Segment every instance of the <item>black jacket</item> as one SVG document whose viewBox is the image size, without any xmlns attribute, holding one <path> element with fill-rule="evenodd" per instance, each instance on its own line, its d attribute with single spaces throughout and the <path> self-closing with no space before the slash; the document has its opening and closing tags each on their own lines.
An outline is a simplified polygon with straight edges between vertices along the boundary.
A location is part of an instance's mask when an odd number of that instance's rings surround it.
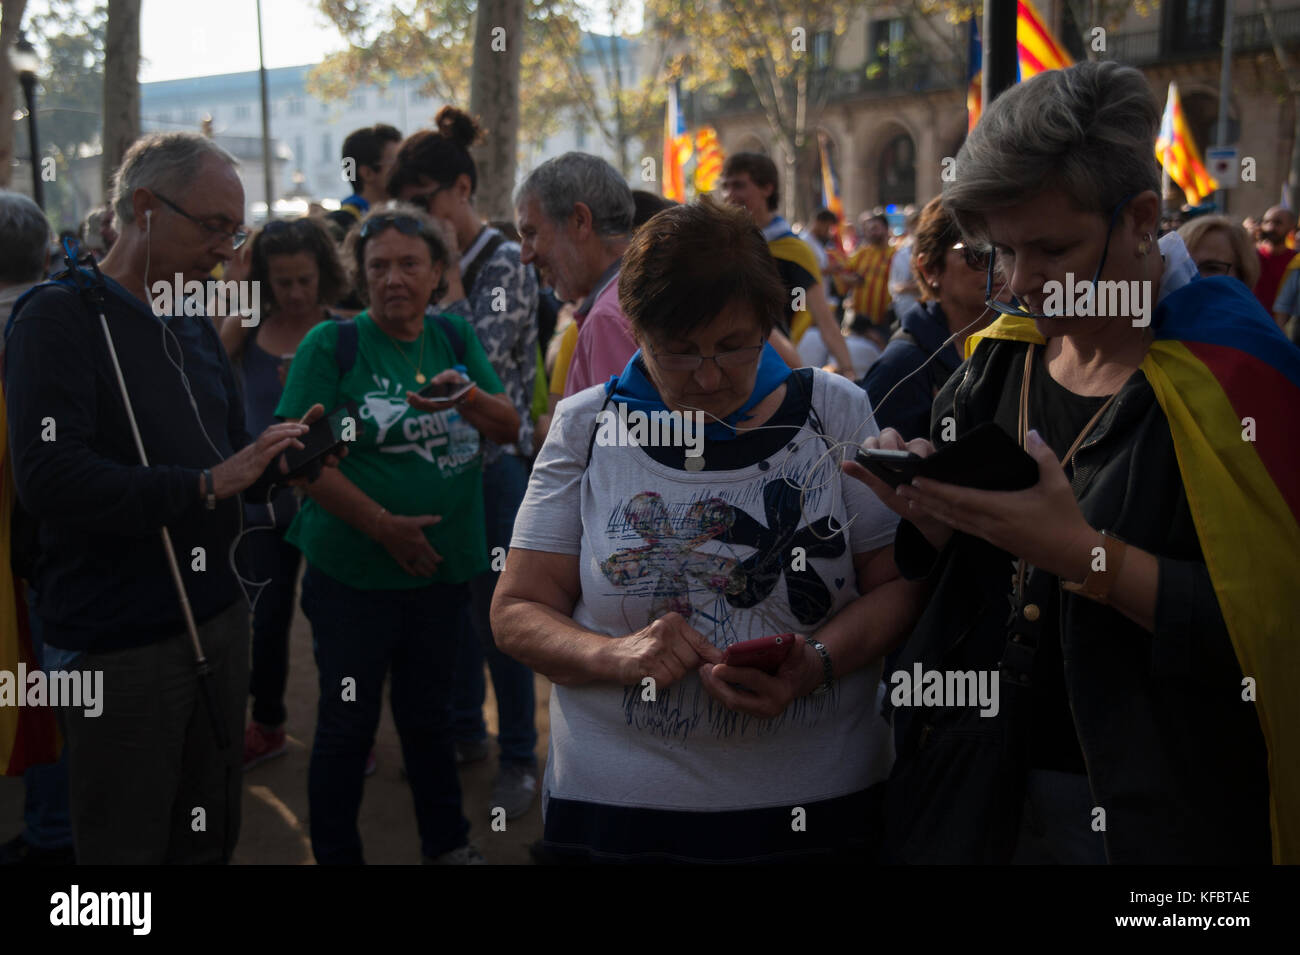
<svg viewBox="0 0 1300 955">
<path fill-rule="evenodd" d="M 197 622 L 227 609 L 239 594 L 227 555 L 240 526 L 238 497 L 227 498 L 209 512 L 199 493 L 200 474 L 248 443 L 243 408 L 229 361 L 210 320 L 201 316 L 157 317 L 118 284 L 107 279 L 106 315 L 150 465 L 141 467 L 97 312 L 93 313 L 76 294 L 56 285 L 36 289 L 16 313 L 4 355 L 10 448 L 19 499 L 40 525 L 40 553 L 33 576 L 46 641 L 57 648 L 106 650 L 148 644 L 183 631 L 184 624 L 159 532 L 167 525 Z M 164 351 L 164 342 L 173 360 L 182 365 L 199 412 L 197 419 L 178 370 Z M 164 336 L 163 321 L 167 321 L 176 340 Z"/>
<path fill-rule="evenodd" d="M 1014 848 L 1023 798 L 1029 685 L 1037 642 L 1059 639 L 1070 709 L 1086 765 L 1094 806 L 1105 810 L 1104 840 L 1111 863 L 1264 863 L 1271 861 L 1266 749 L 1254 705 L 1242 700 L 1242 676 L 1204 563 L 1166 419 L 1144 374 L 1136 371 L 1076 454 L 1072 486 L 1088 523 L 1159 557 L 1159 580 L 1154 634 L 1100 603 L 1058 590 L 1059 580 L 1039 570 L 1029 573 L 1024 603 L 1042 604 L 1060 594 L 1059 630 L 1047 633 L 1007 606 L 1012 556 L 960 532 L 939 556 L 908 522 L 900 525 L 895 554 L 906 577 L 931 576 L 936 582 L 929 603 L 896 665 L 905 671 L 918 661 L 928 670 L 1001 670 L 1001 712 L 990 719 L 971 709 L 894 709 L 902 742 L 888 797 L 890 856 L 906 862 L 1006 862 Z M 993 420 L 1014 436 L 1026 344 L 987 339 L 945 386 L 933 404 L 931 440 L 942 446 L 942 418 L 953 415 L 959 437 L 977 423 Z"/>
</svg>

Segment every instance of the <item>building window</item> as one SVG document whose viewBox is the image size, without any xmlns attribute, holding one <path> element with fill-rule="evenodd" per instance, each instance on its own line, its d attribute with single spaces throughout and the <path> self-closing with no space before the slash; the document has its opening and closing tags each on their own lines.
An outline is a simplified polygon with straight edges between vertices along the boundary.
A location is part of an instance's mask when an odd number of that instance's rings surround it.
<svg viewBox="0 0 1300 955">
<path fill-rule="evenodd" d="M 289 115 L 299 116 L 304 114 L 304 109 L 305 105 L 303 100 L 295 97 L 288 100 L 288 111 Z"/>
<path fill-rule="evenodd" d="M 170 124 L 172 121 L 172 114 L 169 112 L 164 112 L 157 115 L 156 121 L 161 124 Z"/>
<path fill-rule="evenodd" d="M 304 135 L 297 135 L 294 141 L 294 158 L 296 163 L 301 167 L 306 164 L 306 156 L 307 154 Z"/>
<path fill-rule="evenodd" d="M 366 97 L 364 93 L 358 92 L 351 95 L 349 102 L 350 109 L 357 111 L 366 109 Z"/>
<path fill-rule="evenodd" d="M 181 123 L 187 125 L 192 125 L 196 124 L 198 120 L 197 111 L 196 109 L 184 109 L 181 114 Z"/>
<path fill-rule="evenodd" d="M 891 139 L 882 152 L 879 163 L 878 190 L 880 205 L 904 205 L 916 202 L 915 171 L 915 147 L 909 135 L 904 133 Z"/>
<path fill-rule="evenodd" d="M 236 121 L 249 119 L 251 114 L 251 110 L 249 105 L 244 104 L 235 106 L 235 117 Z"/>
<path fill-rule="evenodd" d="M 832 35 L 831 31 L 822 31 L 815 34 L 813 40 L 813 68 L 818 69 L 823 69 L 831 66 L 831 45 Z"/>
<path fill-rule="evenodd" d="M 321 162 L 331 162 L 335 159 L 332 143 L 332 138 L 331 133 L 327 132 L 322 134 L 321 143 Z"/>
<path fill-rule="evenodd" d="M 1166 51 L 1173 54 L 1206 52 L 1219 49 L 1223 23 L 1223 0 L 1178 0 L 1165 5 Z"/>
<path fill-rule="evenodd" d="M 869 83 L 874 86 L 892 89 L 904 87 L 908 77 L 918 65 L 919 46 L 914 36 L 908 31 L 906 19 L 901 18 L 874 21 L 868 24 L 868 64 L 866 72 Z"/>
</svg>

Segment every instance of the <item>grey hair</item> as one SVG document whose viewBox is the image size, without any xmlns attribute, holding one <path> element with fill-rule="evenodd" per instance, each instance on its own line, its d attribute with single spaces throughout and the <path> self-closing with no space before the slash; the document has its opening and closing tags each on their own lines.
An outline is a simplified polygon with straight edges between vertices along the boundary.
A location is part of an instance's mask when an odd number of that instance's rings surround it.
<svg viewBox="0 0 1300 955">
<path fill-rule="evenodd" d="M 517 209 L 530 196 L 536 197 L 548 219 L 558 224 L 566 221 L 579 201 L 591 210 L 594 231 L 600 236 L 615 237 L 631 233 L 636 206 L 631 190 L 621 175 L 611 164 L 596 156 L 579 152 L 569 152 L 545 162 L 530 173 L 516 191 L 514 202 Z"/>
<path fill-rule="evenodd" d="M 1048 188 L 1061 188 L 1079 210 L 1106 216 L 1126 197 L 1148 190 L 1160 192 L 1160 175 L 1153 148 L 1160 117 L 1159 105 L 1144 75 L 1136 69 L 1108 61 L 1084 61 L 1066 69 L 1046 71 L 1003 92 L 989 105 L 957 154 L 953 181 L 943 184 L 943 205 L 966 237 L 981 245 L 988 245 L 986 214 L 992 210 L 1021 204 Z"/>
<path fill-rule="evenodd" d="M 15 284 L 40 281 L 44 276 L 51 234 L 49 223 L 41 209 L 33 200 L 22 194 L 0 190 L 0 282 Z"/>
<path fill-rule="evenodd" d="M 114 176 L 112 202 L 118 226 L 134 222 L 133 194 L 137 188 L 146 188 L 156 192 L 174 193 L 182 191 L 197 175 L 204 160 L 211 157 L 224 161 L 236 169 L 239 162 L 228 152 L 203 135 L 189 132 L 166 132 L 143 136 L 130 146 Z"/>
</svg>

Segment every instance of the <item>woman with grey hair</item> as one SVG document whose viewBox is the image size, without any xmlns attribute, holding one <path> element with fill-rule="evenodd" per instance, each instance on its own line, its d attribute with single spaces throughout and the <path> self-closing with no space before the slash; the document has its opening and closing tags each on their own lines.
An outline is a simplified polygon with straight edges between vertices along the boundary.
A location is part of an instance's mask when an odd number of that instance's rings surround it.
<svg viewBox="0 0 1300 955">
<path fill-rule="evenodd" d="M 318 323 L 298 344 L 276 415 L 291 420 L 316 403 L 346 410 L 340 424 L 346 439 L 349 419 L 355 430 L 339 470 L 321 475 L 285 536 L 307 557 L 301 604 L 311 623 L 321 690 L 309 777 L 312 846 L 320 864 L 358 864 L 364 859 L 357 823 L 365 765 L 379 723 L 385 678 L 392 670 L 391 705 L 415 802 L 424 861 L 451 864 L 483 861 L 467 841 L 449 722 L 457 618 L 468 597 L 468 581 L 488 568 L 479 455 L 479 436 L 504 444 L 518 433 L 519 419 L 472 328 L 461 317 L 427 312 L 442 291 L 450 244 L 427 214 L 409 205 L 391 204 L 366 216 L 350 233 L 343 253 L 355 272 L 356 290 L 368 308 L 351 321 Z M 428 388 L 442 388 L 444 397 L 425 397 Z"/>
<path fill-rule="evenodd" d="M 900 672 L 990 671 L 999 675 L 1000 705 L 992 716 L 953 702 L 925 708 L 910 694 L 891 694 L 901 746 L 887 801 L 889 857 L 907 862 L 1242 863 L 1269 860 L 1271 781 L 1274 858 L 1296 857 L 1296 708 L 1276 691 L 1247 692 L 1295 669 L 1298 480 L 1278 467 L 1288 391 L 1300 386 L 1300 354 L 1278 356 L 1288 345 L 1242 284 L 1223 278 L 1201 278 L 1176 233 L 1155 242 L 1160 202 L 1153 146 L 1160 111 L 1141 73 L 1108 61 L 1043 73 L 1000 94 L 967 139 L 942 199 L 968 241 L 990 250 L 986 303 L 1003 317 L 967 341 L 966 358 L 935 399 L 929 442 L 886 431 L 866 444 L 928 456 L 991 422 L 1024 449 L 996 452 L 999 460 L 1030 456 L 1039 478 L 1031 488 L 1001 475 L 995 491 L 918 478 L 896 490 L 855 464 L 846 466 L 904 518 L 894 548 L 904 576 L 931 584 L 924 614 L 897 662 Z M 1267 439 L 1242 441 L 1242 415 L 1254 416 Z M 1002 285 L 1014 295 L 1010 306 L 996 300 Z"/>
</svg>

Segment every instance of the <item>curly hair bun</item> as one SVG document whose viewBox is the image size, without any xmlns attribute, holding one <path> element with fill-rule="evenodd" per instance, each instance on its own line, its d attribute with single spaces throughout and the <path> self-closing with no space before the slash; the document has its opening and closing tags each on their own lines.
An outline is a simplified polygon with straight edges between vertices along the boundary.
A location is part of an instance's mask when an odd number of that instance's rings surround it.
<svg viewBox="0 0 1300 955">
<path fill-rule="evenodd" d="M 440 134 L 459 143 L 467 149 L 483 139 L 483 131 L 478 122 L 463 110 L 450 106 L 445 106 L 436 114 L 435 123 Z"/>
</svg>

